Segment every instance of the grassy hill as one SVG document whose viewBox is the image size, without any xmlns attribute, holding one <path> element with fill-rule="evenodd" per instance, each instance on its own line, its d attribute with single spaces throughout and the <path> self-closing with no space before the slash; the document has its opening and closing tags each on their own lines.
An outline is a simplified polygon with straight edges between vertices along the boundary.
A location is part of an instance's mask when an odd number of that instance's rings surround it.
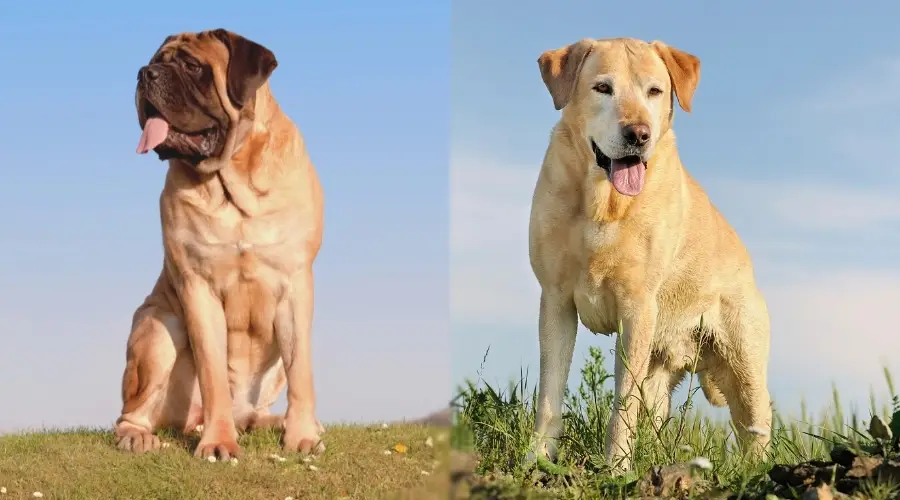
<svg viewBox="0 0 900 500">
<path fill-rule="evenodd" d="M 201 499 L 282 500 L 289 497 L 296 499 L 446 498 L 447 430 L 417 424 L 398 424 L 386 426 L 330 426 L 325 435 L 327 450 L 323 456 L 306 462 L 298 455 L 283 454 L 278 444 L 279 434 L 271 431 L 259 431 L 241 436 L 243 455 L 236 463 L 220 462 L 212 463 L 194 458 L 191 453 L 200 436 L 165 435 L 164 442 L 169 444 L 158 453 L 131 455 L 116 450 L 113 434 L 108 430 L 47 431 L 0 436 L 0 489 L 0 499 L 34 498 L 34 492 L 41 492 L 43 499 Z"/>
</svg>

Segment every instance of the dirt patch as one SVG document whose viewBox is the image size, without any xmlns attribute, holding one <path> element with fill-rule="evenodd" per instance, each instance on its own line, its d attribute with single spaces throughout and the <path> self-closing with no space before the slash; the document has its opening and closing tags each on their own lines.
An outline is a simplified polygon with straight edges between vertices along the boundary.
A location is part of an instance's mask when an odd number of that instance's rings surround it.
<svg viewBox="0 0 900 500">
<path fill-rule="evenodd" d="M 900 485 L 900 459 L 892 459 L 879 454 L 866 455 L 843 446 L 837 446 L 832 450 L 829 461 L 809 461 L 794 465 L 775 465 L 768 474 L 777 487 L 774 493 L 782 497 L 791 498 L 800 495 L 804 498 L 826 498 L 831 493 L 835 499 L 861 492 L 866 487 L 877 485 Z M 830 488 L 835 491 L 826 493 Z"/>
</svg>

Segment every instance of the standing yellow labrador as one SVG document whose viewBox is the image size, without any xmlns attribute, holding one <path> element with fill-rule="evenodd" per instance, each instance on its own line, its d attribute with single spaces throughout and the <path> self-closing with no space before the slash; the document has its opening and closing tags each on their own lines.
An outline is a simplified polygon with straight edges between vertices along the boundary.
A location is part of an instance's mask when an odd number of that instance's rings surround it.
<svg viewBox="0 0 900 500">
<path fill-rule="evenodd" d="M 606 457 L 621 470 L 629 469 L 633 431 L 641 404 L 660 419 L 669 416 L 671 393 L 696 360 L 704 395 L 714 406 L 728 405 L 743 443 L 758 451 L 766 447 L 772 419 L 766 375 L 770 336 L 767 306 L 755 283 L 750 257 L 738 237 L 680 162 L 673 130 L 674 95 L 683 109 L 689 112 L 701 65 L 696 57 L 657 41 L 650 43 L 632 39 L 584 40 L 540 55 L 540 72 L 561 118 L 554 128 L 533 196 L 529 243 L 531 265 L 542 290 L 539 310 L 540 376 L 536 432 L 529 460 L 540 454 L 554 458 L 562 428 L 562 397 L 572 358 L 578 319 L 592 332 L 610 334 L 618 330 L 615 381 L 617 405 L 607 428 Z"/>
<path fill-rule="evenodd" d="M 140 453 L 161 447 L 154 431 L 164 426 L 189 431 L 204 425 L 196 456 L 227 458 L 238 454 L 237 430 L 260 426 L 284 426 L 283 448 L 305 452 L 323 452 L 320 434 L 324 431 L 316 418 L 310 350 L 310 333 L 313 311 L 313 263 L 322 242 L 324 196 L 298 129 L 280 109 L 266 81 L 278 63 L 270 49 L 222 29 L 167 37 L 150 62 L 137 73 L 136 108 L 142 131 L 138 153 L 154 152 L 170 164 L 160 201 L 164 255 L 163 268 L 153 290 L 134 315 L 122 385 L 123 409 L 115 427 L 119 448 Z M 284 417 L 269 414 L 269 408 L 287 384 L 288 409 Z"/>
</svg>

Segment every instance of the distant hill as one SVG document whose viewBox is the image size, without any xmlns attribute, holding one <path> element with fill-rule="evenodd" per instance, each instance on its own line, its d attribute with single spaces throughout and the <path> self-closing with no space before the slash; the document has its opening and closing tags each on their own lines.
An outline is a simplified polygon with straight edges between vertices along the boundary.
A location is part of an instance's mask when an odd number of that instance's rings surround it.
<svg viewBox="0 0 900 500">
<path fill-rule="evenodd" d="M 410 423 L 432 426 L 439 427 L 450 427 L 452 423 L 452 409 L 449 407 L 430 414 L 428 416 L 411 421 Z"/>
</svg>

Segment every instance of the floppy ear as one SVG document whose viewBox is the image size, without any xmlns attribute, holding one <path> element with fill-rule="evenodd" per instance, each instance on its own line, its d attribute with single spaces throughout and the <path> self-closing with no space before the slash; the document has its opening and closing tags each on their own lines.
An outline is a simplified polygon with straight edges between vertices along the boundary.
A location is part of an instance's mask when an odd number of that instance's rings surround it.
<svg viewBox="0 0 900 500">
<path fill-rule="evenodd" d="M 223 29 L 212 30 L 212 35 L 224 43 L 229 52 L 229 57 L 226 80 L 228 96 L 236 108 L 240 109 L 254 96 L 256 92 L 266 81 L 278 64 L 273 52 L 261 45 L 236 34 Z"/>
<path fill-rule="evenodd" d="M 675 94 L 681 108 L 687 112 L 691 112 L 691 101 L 700 77 L 700 60 L 695 56 L 665 44 L 659 41 L 653 41 L 652 46 L 664 62 L 669 73 Z"/>
<path fill-rule="evenodd" d="M 543 81 L 552 97 L 555 109 L 560 110 L 564 108 L 569 101 L 575 86 L 579 74 L 585 60 L 592 50 L 594 43 L 593 39 L 583 39 L 575 43 L 558 49 L 545 51 L 538 59 L 538 63 Z"/>
</svg>

